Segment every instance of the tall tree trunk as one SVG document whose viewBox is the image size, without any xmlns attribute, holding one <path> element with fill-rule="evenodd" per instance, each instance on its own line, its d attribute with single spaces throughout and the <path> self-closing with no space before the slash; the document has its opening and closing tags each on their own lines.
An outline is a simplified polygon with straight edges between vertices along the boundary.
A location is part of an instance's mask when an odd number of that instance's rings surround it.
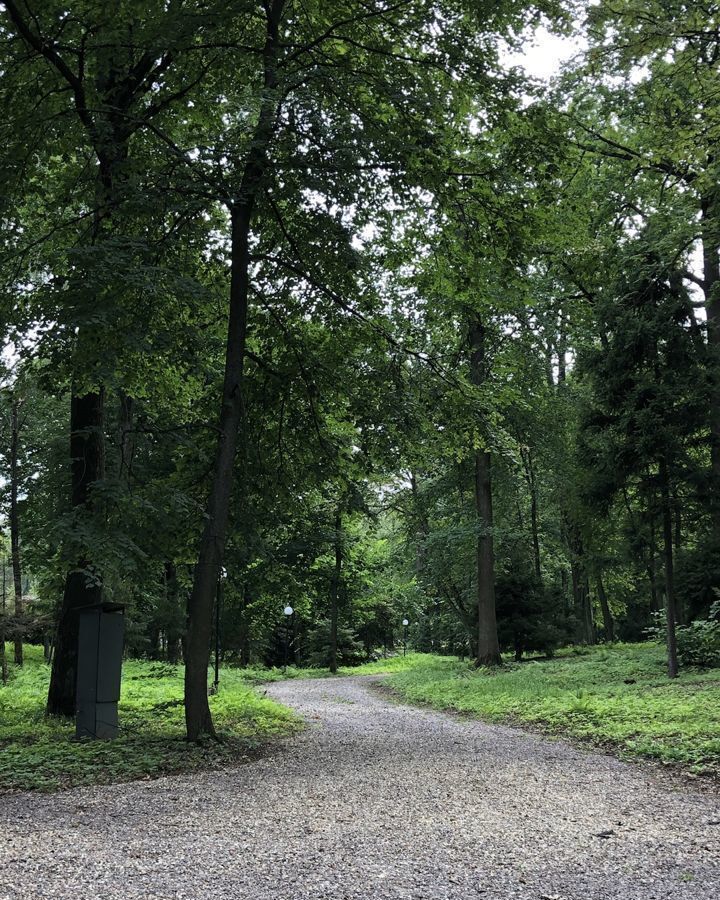
<svg viewBox="0 0 720 900">
<path fill-rule="evenodd" d="M 342 539 L 342 518 L 339 508 L 335 515 L 334 524 L 334 566 L 331 580 L 330 603 L 330 672 L 336 674 L 338 666 L 338 610 L 343 558 Z"/>
<path fill-rule="evenodd" d="M 230 309 L 222 403 L 219 426 L 219 438 L 204 528 L 188 606 L 185 682 L 185 715 L 188 740 L 195 741 L 203 734 L 215 735 L 208 702 L 207 679 L 212 628 L 212 615 L 217 581 L 221 567 L 228 519 L 237 437 L 242 414 L 242 381 L 246 336 L 249 278 L 249 231 L 252 208 L 245 205 L 232 208 L 232 229 Z"/>
<path fill-rule="evenodd" d="M 2 608 L 0 611 L 0 677 L 4 685 L 8 680 L 8 674 L 7 657 L 5 643 L 5 636 L 4 620 L 6 613 L 6 575 L 7 561 L 3 556 L 2 565 Z"/>
<path fill-rule="evenodd" d="M 661 611 L 662 607 L 660 597 L 660 591 L 658 590 L 657 565 L 658 554 L 657 549 L 655 518 L 654 512 L 651 510 L 649 514 L 650 521 L 649 526 L 650 539 L 649 544 L 649 558 L 647 568 L 648 577 L 650 586 L 651 605 L 652 611 Z"/>
<path fill-rule="evenodd" d="M 671 501 L 668 468 L 666 459 L 662 458 L 659 463 L 659 471 L 662 507 L 664 556 L 665 574 L 665 602 L 667 637 L 667 650 L 668 674 L 670 678 L 675 678 L 678 673 L 678 667 L 676 633 L 676 616 L 674 582 L 672 505 Z"/>
<path fill-rule="evenodd" d="M 88 573 L 93 561 L 84 557 L 67 573 L 58 623 L 46 712 L 51 715 L 71 716 L 75 715 L 79 619 L 79 609 L 101 603 L 103 598 L 102 573 Z M 76 384 L 72 386 L 70 420 L 71 504 L 76 514 L 93 513 L 92 487 L 105 478 L 105 389 L 101 382 L 94 390 L 79 395 Z M 120 136 L 108 122 L 107 134 L 94 133 L 94 147 L 98 163 L 97 195 L 93 225 L 93 243 L 100 246 L 107 235 L 113 235 L 113 223 L 125 179 L 124 167 L 128 159 L 129 135 Z M 93 332 L 83 324 L 78 329 L 77 343 L 79 359 L 86 355 L 92 361 L 86 374 L 96 378 L 101 367 Z"/>
<path fill-rule="evenodd" d="M 585 570 L 583 581 L 583 609 L 585 625 L 585 631 L 587 638 L 587 644 L 592 645 L 596 644 L 596 639 L 592 599 L 590 589 L 590 585 L 587 570 Z"/>
<path fill-rule="evenodd" d="M 19 472 L 19 413 L 20 401 L 15 396 L 12 401 L 11 414 L 10 478 L 10 520 L 11 552 L 14 592 L 14 611 L 16 620 L 16 633 L 14 641 L 14 661 L 16 665 L 23 666 L 23 644 L 21 626 L 23 611 L 22 583 L 20 549 L 20 532 L 18 502 Z"/>
<path fill-rule="evenodd" d="M 673 525 L 674 559 L 677 560 L 683 544 L 682 517 L 682 505 L 676 485 L 672 493 Z M 675 599 L 676 605 L 676 618 L 679 625 L 685 624 L 686 618 L 686 612 L 684 603 L 676 597 Z"/>
<path fill-rule="evenodd" d="M 532 457 L 532 452 L 528 446 L 526 453 L 522 451 L 522 455 L 530 496 L 531 510 L 531 532 L 533 551 L 534 570 L 538 582 L 542 585 L 541 555 L 540 551 L 538 505 L 538 499 L 537 482 Z"/>
<path fill-rule="evenodd" d="M 720 550 L 720 207 L 716 188 L 701 198 L 701 215 L 703 262 L 704 271 L 703 286 L 708 333 L 708 340 L 712 354 L 712 376 L 709 409 L 711 444 L 711 479 L 710 502 L 713 525 L 715 547 Z"/>
<path fill-rule="evenodd" d="M 478 449 L 475 453 L 475 502 L 478 530 L 476 550 L 478 625 L 476 665 L 481 666 L 499 665 L 502 661 L 499 646 L 496 617 L 491 470 L 491 458 L 488 450 Z M 472 383 L 478 387 L 483 385 L 487 379 L 488 366 L 485 342 L 485 330 L 482 321 L 477 317 L 472 319 L 469 329 L 470 357 L 470 373 Z"/>
<path fill-rule="evenodd" d="M 231 206 L 231 269 L 230 304 L 223 390 L 218 439 L 210 493 L 188 609 L 185 681 L 185 720 L 188 740 L 196 741 L 204 734 L 215 736 L 208 700 L 207 679 L 215 588 L 223 557 L 233 480 L 233 467 L 242 413 L 242 383 L 246 338 L 249 288 L 250 249 L 249 245 L 251 224 L 256 201 L 267 166 L 267 150 L 273 135 L 278 108 L 276 66 L 279 37 L 278 31 L 285 0 L 275 0 L 267 6 L 267 37 L 263 53 L 264 67 L 263 97 L 258 120 L 245 164 L 238 194 Z"/>
<path fill-rule="evenodd" d="M 604 585 L 601 569 L 598 568 L 596 575 L 596 587 L 603 618 L 603 624 L 605 635 L 605 641 L 611 643 L 615 641 L 615 635 L 614 622 L 608 601 Z"/>
<path fill-rule="evenodd" d="M 102 597 L 102 589 L 97 580 L 91 580 L 86 571 L 90 561 L 86 559 L 80 559 L 76 568 L 67 575 L 57 631 L 47 706 L 47 714 L 73 716 L 75 712 L 78 627 L 78 610 L 82 607 L 99 603 Z M 104 449 L 104 393 L 101 389 L 83 396 L 72 395 L 71 402 L 70 446 L 72 491 L 71 502 L 73 509 L 92 511 L 91 487 L 104 477 L 105 454 Z"/>
<path fill-rule="evenodd" d="M 573 603 L 573 611 L 576 622 L 576 639 L 579 643 L 594 644 L 595 640 L 593 618 L 586 564 L 586 557 L 583 539 L 577 524 L 570 522 L 566 527 L 566 539 L 570 555 Z"/>
</svg>

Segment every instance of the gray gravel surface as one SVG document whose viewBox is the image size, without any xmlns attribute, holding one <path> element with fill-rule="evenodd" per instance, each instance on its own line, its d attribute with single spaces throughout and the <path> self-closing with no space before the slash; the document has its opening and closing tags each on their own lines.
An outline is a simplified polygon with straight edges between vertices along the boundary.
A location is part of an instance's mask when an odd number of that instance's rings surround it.
<svg viewBox="0 0 720 900">
<path fill-rule="evenodd" d="M 370 678 L 281 682 L 268 687 L 268 694 L 300 711 L 310 727 L 263 758 L 232 770 L 116 786 L 77 789 L 53 796 L 19 795 L 0 798 L 0 898 L 124 898 L 234 898 L 307 900 L 511 898 L 519 900 L 683 900 L 720 899 L 720 805 L 717 795 L 661 780 L 650 769 L 506 727 L 498 727 L 396 704 L 373 690 Z"/>
</svg>

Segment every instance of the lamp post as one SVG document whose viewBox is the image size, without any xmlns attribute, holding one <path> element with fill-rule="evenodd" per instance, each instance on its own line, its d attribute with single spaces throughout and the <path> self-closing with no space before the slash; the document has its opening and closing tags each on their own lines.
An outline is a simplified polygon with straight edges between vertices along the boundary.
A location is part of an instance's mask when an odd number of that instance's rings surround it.
<svg viewBox="0 0 720 900">
<path fill-rule="evenodd" d="M 409 622 L 409 621 L 406 617 L 402 621 L 404 628 L 403 654 L 404 657 L 406 654 L 407 639 Z"/>
<path fill-rule="evenodd" d="M 220 620 L 224 583 L 227 577 L 227 571 L 225 567 L 221 567 L 218 576 L 216 593 L 215 616 L 215 670 L 213 686 L 216 693 L 219 685 L 220 634 Z"/>
<path fill-rule="evenodd" d="M 284 660 L 283 673 L 286 674 L 288 659 L 289 631 L 291 618 L 294 612 L 293 607 L 287 604 L 283 611 L 286 618 L 285 635 Z"/>
</svg>

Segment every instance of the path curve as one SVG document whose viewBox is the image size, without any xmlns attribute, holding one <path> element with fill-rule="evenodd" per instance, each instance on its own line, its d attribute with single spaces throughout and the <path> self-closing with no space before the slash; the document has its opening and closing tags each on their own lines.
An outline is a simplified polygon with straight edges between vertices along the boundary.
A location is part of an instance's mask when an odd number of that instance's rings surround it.
<svg viewBox="0 0 720 900">
<path fill-rule="evenodd" d="M 308 729 L 264 758 L 232 770 L 105 787 L 81 788 L 54 796 L 20 795 L 0 798 L 0 898 L 23 898 L 224 900 L 516 900 L 716 900 L 720 895 L 720 797 L 667 785 L 646 768 L 527 733 L 397 704 L 373 690 L 372 678 L 352 677 L 332 680 L 296 680 L 269 685 L 268 694 L 298 710 L 309 722 Z"/>
</svg>

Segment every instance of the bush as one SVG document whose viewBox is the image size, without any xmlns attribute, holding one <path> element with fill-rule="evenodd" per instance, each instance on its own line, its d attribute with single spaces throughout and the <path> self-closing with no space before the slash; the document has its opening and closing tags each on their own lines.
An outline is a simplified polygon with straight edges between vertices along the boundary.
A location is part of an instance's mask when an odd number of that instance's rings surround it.
<svg viewBox="0 0 720 900">
<path fill-rule="evenodd" d="M 677 636 L 678 658 L 683 665 L 707 668 L 720 667 L 720 600 L 711 605 L 709 619 L 698 620 L 677 630 Z"/>
</svg>

